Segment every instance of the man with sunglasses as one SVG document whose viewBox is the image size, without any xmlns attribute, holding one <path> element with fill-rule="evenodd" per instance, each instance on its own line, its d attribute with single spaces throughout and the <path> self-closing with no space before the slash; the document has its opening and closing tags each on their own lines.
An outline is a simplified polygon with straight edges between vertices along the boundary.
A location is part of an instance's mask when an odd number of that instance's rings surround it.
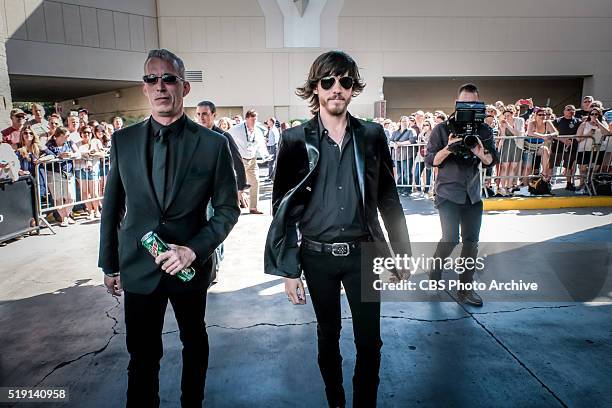
<svg viewBox="0 0 612 408">
<path fill-rule="evenodd" d="M 168 299 L 172 304 L 183 345 L 183 365 L 181 385 L 181 406 L 186 407 L 200 407 L 203 401 L 209 348 L 205 322 L 206 293 L 211 273 L 213 251 L 227 236 L 239 217 L 236 183 L 230 151 L 225 137 L 193 122 L 184 113 L 183 98 L 190 92 L 190 84 L 184 80 L 185 68 L 182 60 L 167 49 L 150 50 L 144 65 L 143 91 L 151 107 L 150 119 L 114 132 L 111 150 L 111 168 L 107 179 L 101 225 L 99 264 L 105 274 L 104 281 L 109 293 L 116 297 L 125 290 L 126 344 L 129 353 L 127 407 L 159 407 L 159 363 L 163 354 L 162 332 Z M 151 230 L 170 246 L 170 250 L 152 257 L 141 243 L 141 238 Z M 196 275 L 186 283 L 174 275 L 191 265 Z M 215 214 L 207 220 L 206 209 L 210 201 Z"/>
<path fill-rule="evenodd" d="M 15 108 L 10 111 L 11 126 L 1 131 L 2 137 L 2 142 L 10 144 L 14 148 L 19 144 L 20 140 L 20 132 L 22 128 L 26 121 L 25 118 L 25 114 L 20 108 Z"/>
<path fill-rule="evenodd" d="M 362 298 L 362 285 L 368 287 L 374 279 L 372 269 L 361 272 L 362 245 L 367 242 L 381 243 L 388 252 L 382 256 L 391 256 L 378 219 L 380 210 L 395 254 L 410 255 L 408 231 L 393 176 L 393 167 L 384 131 L 380 125 L 355 118 L 346 111 L 352 98 L 364 89 L 355 60 L 343 52 L 332 51 L 321 55 L 314 61 L 304 86 L 297 89 L 297 95 L 309 102 L 314 119 L 285 131 L 280 143 L 272 196 L 274 217 L 267 236 L 264 259 L 266 273 L 284 277 L 285 289 L 289 301 L 296 305 L 307 303 L 301 273 L 305 275 L 317 320 L 319 366 L 324 381 L 327 400 L 330 407 L 344 407 L 346 403 L 342 377 L 342 359 L 339 347 L 341 324 L 341 285 L 345 290 L 351 310 L 357 355 L 353 383 L 353 407 L 376 407 L 380 360 L 380 300 L 365 302 Z"/>
</svg>

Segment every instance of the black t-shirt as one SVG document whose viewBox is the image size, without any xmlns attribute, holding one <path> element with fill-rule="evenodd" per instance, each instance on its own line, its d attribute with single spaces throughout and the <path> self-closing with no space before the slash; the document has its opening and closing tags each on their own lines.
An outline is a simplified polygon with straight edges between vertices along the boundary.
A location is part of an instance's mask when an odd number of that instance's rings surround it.
<svg viewBox="0 0 612 408">
<path fill-rule="evenodd" d="M 579 126 L 582 121 L 577 117 L 572 117 L 571 119 L 567 119 L 564 117 L 560 117 L 555 120 L 555 126 L 559 133 L 559 135 L 576 135 Z"/>
</svg>

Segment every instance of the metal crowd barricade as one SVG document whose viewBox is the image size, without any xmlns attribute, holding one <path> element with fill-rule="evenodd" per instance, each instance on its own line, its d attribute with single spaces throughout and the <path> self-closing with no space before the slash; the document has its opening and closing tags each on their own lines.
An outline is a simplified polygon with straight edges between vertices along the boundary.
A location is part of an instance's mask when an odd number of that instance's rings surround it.
<svg viewBox="0 0 612 408">
<path fill-rule="evenodd" d="M 391 141 L 390 152 L 394 167 L 394 175 L 398 189 L 402 192 L 414 191 L 431 192 L 434 184 L 434 169 L 426 168 L 424 159 L 426 152 L 427 143 L 407 143 L 395 144 Z"/>
<path fill-rule="evenodd" d="M 36 175 L 35 179 L 37 194 L 37 203 L 39 221 L 45 225 L 54 233 L 53 229 L 46 218 L 48 214 L 58 211 L 70 217 L 74 206 L 84 205 L 88 211 L 92 211 L 102 203 L 106 181 L 110 167 L 110 156 L 106 152 L 103 156 L 92 156 L 88 159 L 83 158 L 57 159 L 37 162 L 35 169 Z"/>
<path fill-rule="evenodd" d="M 600 150 L 600 143 L 592 136 L 582 136 L 570 135 L 544 138 L 525 136 L 497 136 L 494 141 L 500 157 L 500 162 L 493 169 L 482 169 L 482 176 L 483 186 L 490 187 L 497 185 L 498 190 L 505 189 L 507 193 L 520 186 L 528 186 L 530 177 L 543 176 L 549 180 L 553 186 L 561 180 L 578 188 L 585 188 L 585 192 L 592 196 L 591 180 L 593 165 Z M 487 189 L 485 189 L 485 196 L 489 196 Z"/>
<path fill-rule="evenodd" d="M 589 180 L 589 185 L 593 195 L 598 195 L 597 186 L 604 183 L 608 184 L 612 183 L 612 135 L 604 135 L 600 141 L 599 148 L 593 158 L 592 164 L 589 168 L 590 175 Z"/>
</svg>

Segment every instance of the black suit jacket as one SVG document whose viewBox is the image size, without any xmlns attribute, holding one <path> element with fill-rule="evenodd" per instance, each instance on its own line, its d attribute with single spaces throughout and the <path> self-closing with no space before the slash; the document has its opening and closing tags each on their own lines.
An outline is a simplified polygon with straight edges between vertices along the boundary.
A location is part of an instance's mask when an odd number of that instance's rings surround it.
<svg viewBox="0 0 612 408">
<path fill-rule="evenodd" d="M 241 155 L 235 142 L 232 136 L 227 132 L 215 125 L 212 128 L 213 131 L 221 134 L 226 137 L 228 141 L 230 150 L 232 156 L 233 164 L 236 175 L 237 186 L 238 190 L 245 190 L 248 185 L 246 179 L 246 175 L 244 166 Z"/>
<path fill-rule="evenodd" d="M 268 232 L 264 255 L 264 273 L 292 278 L 300 277 L 301 272 L 297 226 L 309 201 L 318 168 L 319 150 L 320 141 L 317 116 L 308 122 L 298 127 L 287 129 L 282 136 L 277 156 L 276 171 L 272 196 L 274 217 Z M 349 115 L 350 125 L 353 132 L 356 169 L 361 202 L 354 204 L 362 207 L 368 230 L 383 252 L 382 256 L 392 256 L 378 220 L 378 209 L 381 213 L 394 253 L 411 255 L 409 237 L 404 215 L 393 176 L 393 166 L 387 144 L 387 139 L 381 125 L 356 119 Z"/>
<path fill-rule="evenodd" d="M 100 233 L 99 266 L 106 271 L 120 271 L 122 285 L 125 290 L 141 294 L 151 293 L 157 286 L 163 273 L 140 242 L 141 237 L 149 231 L 155 231 L 165 242 L 189 247 L 196 253 L 196 260 L 193 265 L 197 274 L 190 282 L 182 284 L 186 289 L 207 286 L 211 268 L 210 256 L 214 250 L 227 236 L 238 219 L 240 211 L 236 199 L 237 189 L 230 151 L 225 137 L 199 125 L 187 118 L 183 135 L 185 139 L 172 188 L 165 207 L 160 209 L 147 168 L 147 140 L 150 136 L 150 120 L 130 126 L 114 133 L 111 150 L 111 167 L 106 183 Z M 212 200 L 214 215 L 210 220 L 206 219 L 207 203 Z"/>
</svg>

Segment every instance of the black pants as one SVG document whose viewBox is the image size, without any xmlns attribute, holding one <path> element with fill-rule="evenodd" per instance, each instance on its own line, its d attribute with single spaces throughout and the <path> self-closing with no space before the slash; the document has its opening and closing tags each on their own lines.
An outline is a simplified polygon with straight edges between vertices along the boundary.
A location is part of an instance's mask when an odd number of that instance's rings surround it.
<svg viewBox="0 0 612 408">
<path fill-rule="evenodd" d="M 439 257 L 443 259 L 449 256 L 459 242 L 459 237 L 461 234 L 462 247 L 460 257 L 476 257 L 478 252 L 478 243 L 482 219 L 483 207 L 482 201 L 472 204 L 467 197 L 465 204 L 458 204 L 448 200 L 444 200 L 438 205 L 438 209 L 442 232 L 442 237 L 436 248 L 434 257 Z M 469 269 L 460 275 L 460 281 L 465 283 L 473 281 L 474 269 Z M 438 269 L 436 271 L 439 275 L 442 271 Z M 440 266 L 437 262 L 435 266 Z"/>
<path fill-rule="evenodd" d="M 151 294 L 145 295 L 125 292 L 125 303 L 126 341 L 129 354 L 127 403 L 127 407 L 159 407 L 160 401 L 158 394 L 159 386 L 159 363 L 163 355 L 162 332 L 166 307 L 169 299 L 173 308 L 180 332 L 180 338 L 183 345 L 182 355 L 183 363 L 181 386 L 181 406 L 186 407 L 201 407 L 204 396 L 204 391 L 209 349 L 205 323 L 206 289 L 180 290 L 178 286 L 183 284 L 178 278 L 164 273 L 159 285 Z"/>
<path fill-rule="evenodd" d="M 356 362 L 353 380 L 353 407 L 375 407 L 379 382 L 380 352 L 382 345 L 380 334 L 380 302 L 361 302 L 361 252 L 354 249 L 348 257 L 337 257 L 302 249 L 301 254 L 303 268 L 317 320 L 318 350 L 318 362 L 325 385 L 329 406 L 345 406 L 342 372 L 342 360 L 339 344 L 341 325 L 341 315 L 340 292 L 342 283 L 344 287 L 351 311 L 356 349 Z"/>
<path fill-rule="evenodd" d="M 276 158 L 277 148 L 276 144 L 271 146 L 267 146 L 268 153 L 269 153 L 271 157 L 269 162 L 268 163 L 268 178 L 270 179 L 274 178 L 274 169 Z"/>
</svg>

